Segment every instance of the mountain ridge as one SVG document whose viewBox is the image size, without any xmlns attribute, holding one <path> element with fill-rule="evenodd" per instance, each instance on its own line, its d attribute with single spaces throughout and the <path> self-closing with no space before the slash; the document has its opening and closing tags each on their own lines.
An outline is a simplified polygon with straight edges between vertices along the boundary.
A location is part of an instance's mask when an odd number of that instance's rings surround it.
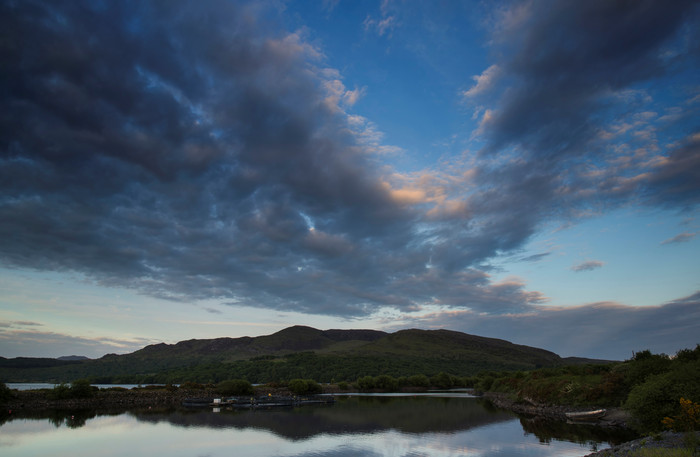
<svg viewBox="0 0 700 457">
<path fill-rule="evenodd" d="M 98 359 L 49 362 L 45 359 L 36 359 L 37 364 L 32 366 L 32 358 L 0 359 L 0 381 L 69 381 L 79 378 L 88 378 L 102 382 L 184 382 L 190 380 L 213 382 L 240 376 L 252 382 L 284 381 L 295 377 L 318 377 L 318 381 L 341 379 L 353 381 L 362 375 L 391 374 L 398 377 L 422 373 L 430 375 L 441 371 L 460 376 L 470 376 L 484 370 L 518 370 L 564 365 L 570 363 L 553 352 L 494 338 L 483 337 L 445 329 L 432 330 L 406 329 L 391 333 L 367 329 L 336 329 L 322 330 L 297 324 L 268 335 L 184 340 L 173 344 L 161 343 L 149 345 L 128 354 L 108 354 Z"/>
</svg>

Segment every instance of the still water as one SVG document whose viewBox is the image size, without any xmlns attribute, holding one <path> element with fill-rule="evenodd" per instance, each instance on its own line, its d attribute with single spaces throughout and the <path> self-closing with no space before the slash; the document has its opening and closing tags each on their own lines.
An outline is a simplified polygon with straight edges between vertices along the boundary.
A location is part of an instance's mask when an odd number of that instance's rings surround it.
<svg viewBox="0 0 700 457">
<path fill-rule="evenodd" d="M 479 399 L 454 395 L 450 397 L 419 396 L 413 397 L 338 397 L 335 404 L 282 409 L 246 411 L 199 409 L 141 409 L 125 411 L 58 411 L 33 417 L 4 413 L 0 418 L 0 455 L 15 456 L 141 456 L 223 457 L 236 456 L 270 457 L 275 456 L 303 457 L 322 456 L 342 457 L 359 456 L 479 456 L 543 456 L 578 457 L 627 439 L 590 426 L 583 427 L 523 418 L 490 407 Z"/>
</svg>

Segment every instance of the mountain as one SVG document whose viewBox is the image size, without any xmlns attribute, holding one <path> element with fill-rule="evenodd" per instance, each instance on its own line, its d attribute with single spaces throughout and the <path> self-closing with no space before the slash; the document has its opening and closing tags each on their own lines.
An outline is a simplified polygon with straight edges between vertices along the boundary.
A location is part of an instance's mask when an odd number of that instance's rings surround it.
<svg viewBox="0 0 700 457">
<path fill-rule="evenodd" d="M 321 382 L 336 380 L 353 381 L 362 376 L 384 374 L 395 376 L 408 376 L 416 374 L 434 375 L 442 371 L 459 376 L 472 376 L 483 370 L 517 370 L 568 364 L 555 353 L 498 339 L 488 338 L 447 330 L 403 330 L 393 333 L 371 330 L 320 330 L 305 326 L 293 326 L 270 335 L 257 337 L 193 339 L 171 344 L 161 343 L 147 346 L 133 353 L 121 355 L 109 354 L 95 360 L 17 359 L 0 359 L 0 380 L 8 382 L 34 381 L 57 382 L 86 378 L 101 382 L 217 382 L 224 379 L 245 378 L 252 382 L 282 381 L 298 377 L 315 379 Z"/>
<path fill-rule="evenodd" d="M 57 358 L 57 360 L 66 361 L 78 361 L 89 360 L 89 358 L 85 356 L 69 355 L 71 356 L 62 356 Z"/>
</svg>

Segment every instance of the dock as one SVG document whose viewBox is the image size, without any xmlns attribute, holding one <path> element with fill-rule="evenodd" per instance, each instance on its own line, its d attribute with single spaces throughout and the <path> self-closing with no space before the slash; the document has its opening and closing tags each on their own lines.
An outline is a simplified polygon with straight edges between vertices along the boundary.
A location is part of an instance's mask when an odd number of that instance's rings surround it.
<svg viewBox="0 0 700 457">
<path fill-rule="evenodd" d="M 200 398 L 194 399 L 186 399 L 181 405 L 188 407 L 208 407 L 219 408 L 242 409 L 276 408 L 320 404 L 333 404 L 335 400 L 334 396 L 324 395 L 315 395 L 311 396 L 239 396 L 227 397 L 204 399 Z"/>
</svg>

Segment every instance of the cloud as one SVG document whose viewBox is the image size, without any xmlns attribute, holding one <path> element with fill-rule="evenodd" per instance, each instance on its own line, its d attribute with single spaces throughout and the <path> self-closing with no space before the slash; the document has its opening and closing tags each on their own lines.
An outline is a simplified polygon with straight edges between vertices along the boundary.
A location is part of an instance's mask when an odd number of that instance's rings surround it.
<svg viewBox="0 0 700 457">
<path fill-rule="evenodd" d="M 209 307 L 205 307 L 207 308 L 202 308 L 207 312 L 213 314 L 223 314 L 223 312 L 221 310 Z"/>
<path fill-rule="evenodd" d="M 469 89 L 463 92 L 463 97 L 468 98 L 473 98 L 492 89 L 501 74 L 501 68 L 496 64 L 489 66 L 482 74 L 473 77 L 476 84 Z"/>
<path fill-rule="evenodd" d="M 515 143 L 523 144 L 541 160 L 580 152 L 594 134 L 596 124 L 591 115 L 600 111 L 609 94 L 626 89 L 636 83 L 663 75 L 669 66 L 659 52 L 671 42 L 688 16 L 696 13 L 691 2 L 680 2 L 671 7 L 653 2 L 622 5 L 603 1 L 581 2 L 563 2 L 554 7 L 546 2 L 531 2 L 529 18 L 504 25 L 500 30 L 509 39 L 503 46 L 507 59 L 497 64 L 514 82 L 500 101 L 500 108 L 490 125 L 491 150 Z"/>
<path fill-rule="evenodd" d="M 97 358 L 109 353 L 128 353 L 140 349 L 146 345 L 160 342 L 142 338 L 126 339 L 99 337 L 93 338 L 69 335 L 61 333 L 21 328 L 27 326 L 27 323 L 10 323 L 9 327 L 0 324 L 0 344 L 4 350 L 2 355 L 19 354 L 26 357 L 58 357 L 68 355 L 82 355 L 91 358 Z M 43 324 L 31 323 L 30 327 L 41 326 Z"/>
<path fill-rule="evenodd" d="M 609 141 L 624 140 L 651 125 L 654 99 L 639 85 L 664 76 L 670 64 L 681 69 L 697 69 L 696 49 L 681 47 L 679 36 L 698 17 L 690 2 L 650 3 L 573 2 L 562 4 L 529 1 L 494 27 L 503 33 L 492 44 L 496 60 L 477 78 L 473 93 L 484 103 L 480 153 L 445 170 L 429 170 L 404 179 L 382 160 L 382 154 L 403 152 L 386 144 L 373 121 L 347 111 L 364 94 L 364 88 L 346 89 L 339 71 L 328 67 L 323 51 L 307 42 L 302 32 L 280 32 L 264 7 L 214 1 L 196 3 L 2 3 L 0 23 L 9 37 L 0 47 L 5 79 L 0 113 L 0 253 L 4 266 L 81 273 L 101 285 L 127 287 L 155 297 L 184 301 L 211 299 L 252 306 L 349 317 L 367 316 L 383 308 L 409 312 L 435 305 L 488 314 L 521 313 L 546 301 L 546 296 L 515 280 L 494 283 L 485 265 L 495 256 L 518 250 L 547 222 L 576 220 L 579 214 L 635 202 L 684 210 L 698 204 L 697 143 L 694 132 L 677 133 L 667 151 L 640 146 L 621 159 L 599 136 L 606 126 L 617 126 Z M 385 2 L 371 26 L 385 35 L 397 24 L 392 6 Z M 671 62 L 659 52 L 670 47 L 676 50 Z M 683 105 L 686 120 L 697 106 Z M 607 119 L 619 115 L 619 124 Z"/>
<path fill-rule="evenodd" d="M 677 235 L 662 242 L 660 243 L 663 245 L 670 244 L 687 242 L 693 239 L 696 235 L 696 233 L 694 233 L 685 232 Z"/>
<path fill-rule="evenodd" d="M 397 16 L 391 13 L 393 9 L 391 2 L 387 0 L 383 0 L 380 6 L 380 18 L 375 18 L 371 15 L 367 16 L 363 23 L 365 31 L 374 30 L 380 37 L 386 35 L 390 38 L 394 29 L 398 26 Z"/>
<path fill-rule="evenodd" d="M 471 90 L 482 97 L 498 88 L 481 110 L 485 113 L 475 133 L 487 142 L 481 152 L 481 175 L 488 181 L 505 184 L 507 194 L 513 187 L 527 185 L 524 181 L 538 176 L 538 199 L 529 202 L 534 211 L 543 210 L 534 220 L 550 216 L 552 208 L 574 208 L 593 204 L 606 209 L 642 199 L 647 203 L 685 209 L 698 203 L 697 146 L 691 141 L 685 146 L 657 153 L 656 160 L 619 162 L 619 149 L 633 145 L 649 150 L 658 149 L 657 138 L 666 132 L 665 122 L 654 124 L 656 116 L 653 105 L 657 100 L 639 87 L 648 81 L 666 77 L 671 66 L 678 71 L 696 67 L 699 49 L 687 45 L 686 27 L 698 20 L 698 7 L 691 2 L 679 2 L 671 8 L 656 2 L 621 4 L 602 1 L 561 3 L 553 7 L 549 2 L 534 1 L 521 4 L 501 14 L 493 29 L 498 38 L 491 43 L 499 59 L 485 70 Z M 497 87 L 490 83 L 494 72 L 504 81 Z M 664 55 L 666 49 L 676 49 L 671 63 Z M 596 179 L 591 170 L 597 170 L 610 179 Z M 574 214 L 561 212 L 557 216 L 570 217 Z"/>
<path fill-rule="evenodd" d="M 518 243 L 495 220 L 504 216 L 488 208 L 470 222 L 466 202 L 427 194 L 423 200 L 421 190 L 391 184 L 374 154 L 388 151 L 372 122 L 344 111 L 364 90 L 347 91 L 337 70 L 326 68 L 322 52 L 305 42 L 301 33 L 273 34 L 255 11 L 231 2 L 178 3 L 176 7 L 145 3 L 101 5 L 37 3 L 34 7 L 24 3 L 2 5 L 2 19 L 13 37 L 0 50 L 7 69 L 7 93 L 3 98 L 0 219 L 0 250 L 5 265 L 22 268 L 80 272 L 100 285 L 126 287 L 157 298 L 184 301 L 215 299 L 253 306 L 341 316 L 365 316 L 385 307 L 410 310 L 431 302 L 492 312 L 521 308 L 542 299 L 519 284 L 494 284 L 478 264 L 498 250 Z"/>
<path fill-rule="evenodd" d="M 604 262 L 598 261 L 592 260 L 594 261 L 585 261 L 571 267 L 571 270 L 576 272 L 591 271 L 600 268 L 604 267 Z"/>
<path fill-rule="evenodd" d="M 387 16 L 380 19 L 374 19 L 368 16 L 364 22 L 365 30 L 374 29 L 379 36 L 387 35 L 390 37 L 393 30 L 397 25 L 395 16 Z"/>
<path fill-rule="evenodd" d="M 575 356 L 619 360 L 629 359 L 634 353 L 646 349 L 656 353 L 675 354 L 678 350 L 695 347 L 698 342 L 697 336 L 700 332 L 700 291 L 690 296 L 658 306 L 638 307 L 609 302 L 591 304 L 570 308 L 535 307 L 526 312 L 503 315 L 482 315 L 469 311 L 438 312 L 419 317 L 403 319 L 393 323 L 389 330 L 410 327 L 435 328 L 446 328 L 479 335 L 487 335 L 521 344 L 548 349 L 564 357 Z"/>
<path fill-rule="evenodd" d="M 535 254 L 521 258 L 520 257 L 519 261 L 526 262 L 537 262 L 550 255 L 551 255 L 551 252 L 544 252 L 546 253 L 541 253 Z"/>
</svg>

